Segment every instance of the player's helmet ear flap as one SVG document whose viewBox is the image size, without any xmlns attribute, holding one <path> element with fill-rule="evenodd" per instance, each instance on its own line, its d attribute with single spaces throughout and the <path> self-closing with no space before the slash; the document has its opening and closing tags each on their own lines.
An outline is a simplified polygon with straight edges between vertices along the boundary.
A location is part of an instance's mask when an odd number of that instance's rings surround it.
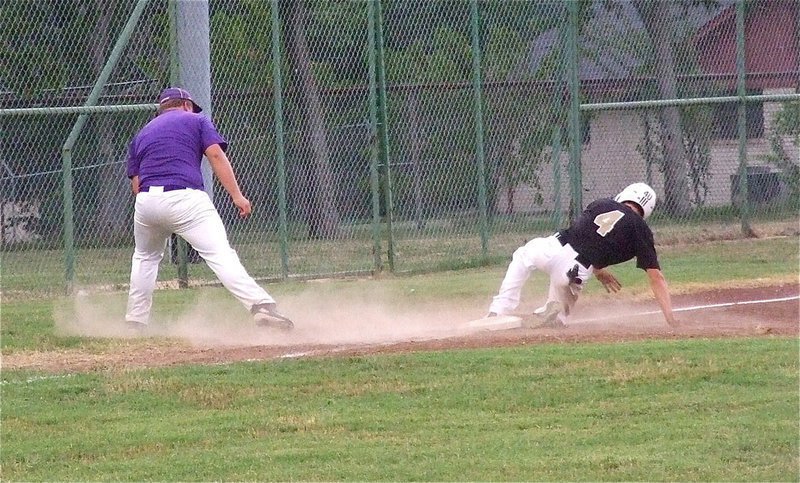
<svg viewBox="0 0 800 483">
<path fill-rule="evenodd" d="M 624 189 L 615 197 L 615 201 L 621 202 L 628 201 L 638 204 L 642 209 L 644 219 L 648 218 L 654 209 L 656 202 L 656 193 L 650 186 L 644 183 L 633 183 Z"/>
</svg>

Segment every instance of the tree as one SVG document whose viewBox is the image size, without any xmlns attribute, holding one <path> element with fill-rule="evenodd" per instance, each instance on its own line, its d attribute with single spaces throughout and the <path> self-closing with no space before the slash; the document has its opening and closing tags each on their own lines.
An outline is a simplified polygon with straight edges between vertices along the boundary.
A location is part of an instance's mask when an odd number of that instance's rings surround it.
<svg viewBox="0 0 800 483">
<path fill-rule="evenodd" d="M 768 137 L 771 149 L 770 153 L 766 156 L 766 160 L 778 168 L 781 176 L 789 191 L 789 198 L 797 202 L 800 198 L 800 159 L 796 153 L 793 155 L 788 152 L 787 147 L 788 142 L 794 145 L 796 151 L 800 151 L 800 103 L 785 102 L 776 115 Z"/>
<path fill-rule="evenodd" d="M 38 2 L 13 1 L 0 4 L 0 17 L 5 22 L 0 31 L 0 56 L 3 60 L 0 81 L 13 93 L 14 107 L 81 105 L 108 59 L 111 49 L 134 7 L 126 1 L 73 0 L 66 9 L 61 1 L 43 0 Z M 93 114 L 73 149 L 76 233 L 80 239 L 91 236 L 105 241 L 110 237 L 127 235 L 129 201 L 124 173 L 125 145 L 137 126 L 130 120 L 139 120 L 138 114 Z M 37 149 L 16 151 L 12 161 L 15 172 L 37 173 L 59 171 L 61 167 L 61 149 L 77 117 L 60 115 L 55 117 L 35 117 L 16 123 L 13 135 L 16 140 L 36 139 Z M 133 94 L 139 85 L 149 86 L 139 65 L 159 66 L 166 55 L 160 55 L 148 36 L 137 33 L 128 45 L 111 78 L 102 94 L 107 95 Z M 42 232 L 57 238 L 61 225 L 61 176 L 40 176 L 20 187 L 16 195 L 43 201 Z M 164 16 L 164 11 L 152 6 L 139 22 L 146 30 Z M 158 76 L 155 67 L 150 74 Z"/>
<path fill-rule="evenodd" d="M 213 117 L 220 131 L 229 141 L 229 154 L 244 192 L 254 205 L 252 219 L 262 226 L 277 220 L 276 166 L 273 103 L 273 73 L 271 29 L 271 2 L 259 0 L 226 0 L 214 2 L 211 6 L 211 70 L 214 105 Z M 215 194 L 220 196 L 221 215 L 233 226 L 240 220 L 235 211 L 223 209 L 228 206 L 225 190 L 215 190 Z"/>
<path fill-rule="evenodd" d="M 422 215 L 449 209 L 477 209 L 477 192 L 475 156 L 474 111 L 472 88 L 472 54 L 469 33 L 470 15 L 468 2 L 400 1 L 389 3 L 385 16 L 387 28 L 387 78 L 396 86 L 404 105 L 392 109 L 394 145 L 402 158 L 395 161 L 408 167 L 409 183 L 396 182 L 398 205 L 402 208 L 406 199 L 414 206 L 413 212 L 419 226 Z M 514 72 L 525 60 L 529 42 L 543 31 L 557 24 L 558 20 L 552 14 L 559 2 L 485 2 L 480 5 L 482 68 L 484 84 L 488 196 L 490 210 L 494 211 L 500 188 L 512 193 L 522 182 L 537 187 L 539 169 L 545 164 L 541 154 L 550 141 L 549 126 L 552 121 L 549 99 L 552 92 L 532 91 L 503 83 L 537 78 L 545 72 Z M 401 190 L 408 185 L 413 193 L 406 194 Z"/>
<path fill-rule="evenodd" d="M 524 88 L 506 85 L 487 98 L 487 113 L 493 121 L 488 125 L 490 178 L 488 182 L 489 204 L 492 212 L 496 212 L 501 188 L 505 192 L 507 214 L 514 213 L 516 188 L 524 184 L 535 190 L 533 202 L 540 204 L 544 201 L 539 180 L 540 169 L 551 164 L 543 156 L 552 140 L 551 131 L 566 123 L 565 111 L 556 107 L 554 100 L 562 91 L 552 88 L 561 71 L 559 67 L 563 60 L 560 49 L 552 49 L 533 71 L 528 68 L 526 59 L 531 39 L 548 31 L 553 34 L 562 16 L 555 14 L 563 11 L 560 5 L 542 3 L 535 5 L 524 3 L 509 2 L 495 6 L 485 27 L 484 68 L 486 82 L 529 81 L 532 87 Z M 522 25 L 518 19 L 527 19 Z M 515 10 L 526 6 L 524 11 Z M 535 6 L 535 11 L 526 10 Z"/>
<path fill-rule="evenodd" d="M 301 202 L 308 225 L 309 235 L 313 238 L 336 238 L 338 230 L 339 215 L 336 203 L 336 185 L 331 165 L 326 126 L 319 86 L 312 66 L 312 53 L 308 45 L 306 33 L 308 13 L 305 0 L 281 2 L 281 15 L 287 32 L 284 38 L 292 72 L 297 74 L 291 79 L 299 94 L 296 100 L 300 115 L 294 116 L 304 140 L 300 147 L 307 155 L 299 158 L 300 166 L 300 180 L 305 182 L 306 190 L 301 191 Z"/>
<path fill-rule="evenodd" d="M 661 99 L 674 99 L 678 97 L 677 76 L 674 55 L 674 25 L 671 3 L 664 1 L 634 0 L 634 4 L 642 19 L 650 37 L 654 48 L 654 75 L 658 84 L 658 91 Z M 683 134 L 680 113 L 676 106 L 662 108 L 659 113 L 659 119 L 661 124 L 665 157 L 664 162 L 664 188 L 665 196 L 664 203 L 666 212 L 674 216 L 684 216 L 691 211 L 685 154 L 683 147 Z"/>
<path fill-rule="evenodd" d="M 97 199 L 95 204 L 94 229 L 92 234 L 102 240 L 119 239 L 128 234 L 130 221 L 126 215 L 126 207 L 129 203 L 129 197 L 121 195 L 127 192 L 127 180 L 125 176 L 125 165 L 119 162 L 125 152 L 118 148 L 117 137 L 118 123 L 108 122 L 94 122 L 93 126 L 99 164 L 96 188 Z M 111 37 L 117 30 L 112 28 L 115 17 L 120 25 L 119 4 L 110 3 L 109 0 L 95 0 L 95 5 L 89 11 L 97 15 L 96 26 L 92 31 L 88 47 L 92 73 L 96 79 L 107 62 L 111 47 L 116 39 Z"/>
</svg>

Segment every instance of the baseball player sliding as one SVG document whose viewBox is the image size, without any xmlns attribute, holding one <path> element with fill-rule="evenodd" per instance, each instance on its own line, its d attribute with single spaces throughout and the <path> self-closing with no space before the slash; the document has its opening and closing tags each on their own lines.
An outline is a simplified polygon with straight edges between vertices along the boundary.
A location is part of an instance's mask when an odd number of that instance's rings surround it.
<svg viewBox="0 0 800 483">
<path fill-rule="evenodd" d="M 549 273 L 550 283 L 547 303 L 535 311 L 524 325 L 559 327 L 564 325 L 584 284 L 594 275 L 609 292 L 617 292 L 621 287 L 620 283 L 606 267 L 637 258 L 637 267 L 646 271 L 652 291 L 668 324 L 676 325 L 667 284 L 659 265 L 652 232 L 645 221 L 652 212 L 656 203 L 656 195 L 653 189 L 645 183 L 635 183 L 628 186 L 613 199 L 607 198 L 591 202 L 570 227 L 546 238 L 535 238 L 516 250 L 497 294 L 490 305 L 488 317 L 508 314 L 519 306 L 522 287 L 535 269 Z"/>
<path fill-rule="evenodd" d="M 293 322 L 277 311 L 275 300 L 248 274 L 228 241 L 225 228 L 217 211 L 204 189 L 201 167 L 203 154 L 207 157 L 214 173 L 243 217 L 250 215 L 252 209 L 250 201 L 243 195 L 226 154 L 227 144 L 208 117 L 199 114 L 202 110 L 185 89 L 172 87 L 161 91 L 157 116 L 141 129 L 130 143 L 127 170 L 135 197 L 134 227 L 135 249 L 133 253 L 126 321 L 131 329 L 142 330 L 148 323 L 159 264 L 163 256 L 168 237 L 174 232 L 191 244 L 228 290 L 251 311 L 256 325 L 286 330 L 293 329 Z"/>
</svg>

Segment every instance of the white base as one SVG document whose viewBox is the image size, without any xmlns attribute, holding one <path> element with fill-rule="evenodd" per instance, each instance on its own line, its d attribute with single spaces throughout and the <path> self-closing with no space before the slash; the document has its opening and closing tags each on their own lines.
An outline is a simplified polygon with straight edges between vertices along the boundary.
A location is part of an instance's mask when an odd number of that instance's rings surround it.
<svg viewBox="0 0 800 483">
<path fill-rule="evenodd" d="M 468 322 L 465 326 L 469 329 L 478 330 L 505 330 L 519 328 L 522 326 L 522 318 L 517 316 L 509 315 L 503 315 L 505 316 L 486 317 Z"/>
</svg>

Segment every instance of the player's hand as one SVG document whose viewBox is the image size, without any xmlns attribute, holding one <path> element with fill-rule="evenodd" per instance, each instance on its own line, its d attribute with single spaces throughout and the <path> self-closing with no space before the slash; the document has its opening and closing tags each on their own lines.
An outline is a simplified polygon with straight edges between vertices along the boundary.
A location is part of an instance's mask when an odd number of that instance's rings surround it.
<svg viewBox="0 0 800 483">
<path fill-rule="evenodd" d="M 239 209 L 239 213 L 240 217 L 245 218 L 251 214 L 252 210 L 251 204 L 248 199 L 243 196 L 233 198 L 234 205 Z"/>
<path fill-rule="evenodd" d="M 603 269 L 595 271 L 594 275 L 601 283 L 607 291 L 609 293 L 615 293 L 621 289 L 621 285 L 617 278 L 609 271 Z"/>
<path fill-rule="evenodd" d="M 672 328 L 676 328 L 680 327 L 684 324 L 673 316 L 673 317 L 666 318 L 666 321 L 668 325 Z"/>
</svg>

